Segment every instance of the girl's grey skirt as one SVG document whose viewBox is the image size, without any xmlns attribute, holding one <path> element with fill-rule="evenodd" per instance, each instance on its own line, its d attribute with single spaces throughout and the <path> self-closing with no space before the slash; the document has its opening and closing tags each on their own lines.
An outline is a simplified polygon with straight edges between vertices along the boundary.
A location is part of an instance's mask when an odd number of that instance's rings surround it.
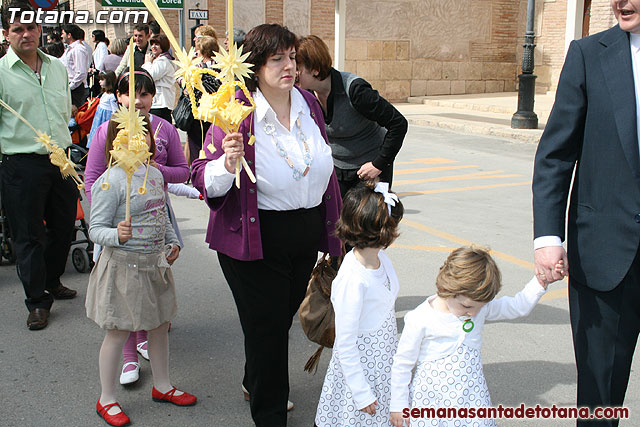
<svg viewBox="0 0 640 427">
<path fill-rule="evenodd" d="M 87 316 L 98 324 L 101 328 L 133 331 L 154 329 L 173 318 L 177 311 L 174 281 L 170 267 L 163 252 L 149 254 L 127 251 L 105 246 L 90 276 L 85 305 Z"/>
</svg>

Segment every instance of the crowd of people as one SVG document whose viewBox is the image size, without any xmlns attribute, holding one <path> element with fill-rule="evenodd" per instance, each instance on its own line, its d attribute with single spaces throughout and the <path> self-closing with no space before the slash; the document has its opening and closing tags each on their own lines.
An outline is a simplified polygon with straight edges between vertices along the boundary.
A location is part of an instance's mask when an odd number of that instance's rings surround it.
<svg viewBox="0 0 640 427">
<path fill-rule="evenodd" d="M 133 73 L 126 39 L 109 40 L 101 29 L 92 31 L 93 48 L 85 40 L 85 31 L 75 25 L 64 25 L 60 34 L 50 33 L 40 47 L 41 29 L 37 24 L 8 20 L 8 7 L 33 10 L 24 0 L 3 3 L 0 72 L 0 99 L 66 149 L 73 143 L 68 126 L 74 109 L 81 109 L 89 97 L 100 96 L 85 144 L 89 150 L 84 175 L 85 193 L 91 208 L 89 236 L 94 243 L 94 261 L 85 302 L 87 316 L 106 331 L 99 353 L 100 394 L 95 411 L 110 425 L 128 425 L 131 421 L 116 399 L 118 382 L 129 385 L 139 379 L 138 354 L 150 360 L 153 377 L 152 400 L 182 406 L 196 405 L 197 397 L 174 387 L 169 376 L 168 330 L 178 308 L 172 267 L 184 245 L 168 193 L 204 200 L 211 210 L 205 240 L 216 254 L 236 305 L 244 337 L 244 376 L 237 386 L 247 398 L 256 427 L 284 427 L 293 404 L 289 399 L 288 334 L 321 251 L 342 259 L 330 293 L 335 317 L 335 341 L 314 420 L 317 427 L 409 425 L 404 408 L 492 406 L 480 356 L 484 322 L 527 316 L 551 283 L 567 276 L 571 265 L 569 297 L 578 371 L 578 406 L 622 406 L 638 331 L 638 259 L 640 211 L 637 178 L 640 165 L 636 117 L 616 110 L 613 100 L 633 112 L 640 95 L 640 78 L 632 69 L 640 43 L 640 9 L 629 8 L 625 0 L 611 0 L 619 26 L 571 45 L 558 87 L 557 100 L 536 154 L 534 175 L 535 275 L 516 296 L 496 298 L 502 283 L 500 271 L 487 249 L 475 246 L 454 249 L 440 269 L 434 294 L 405 316 L 403 335 L 398 339 L 394 305 L 401 287 L 386 249 L 396 240 L 405 207 L 391 189 L 394 162 L 409 126 L 401 113 L 360 76 L 334 69 L 327 45 L 315 35 L 300 37 L 278 24 L 261 24 L 248 31 L 234 30 L 234 42 L 243 44 L 254 73 L 246 83 L 256 108 L 228 135 L 216 124 L 195 121 L 186 131 L 188 141 L 181 141 L 172 117 L 182 82 L 175 82 L 170 41 L 157 25 L 137 24 L 133 29 Z M 72 299 L 78 294 L 61 283 L 72 238 L 79 192 L 73 181 L 64 179 L 28 126 L 6 109 L 0 109 L 1 196 L 16 250 L 16 268 L 26 296 L 28 330 L 47 328 L 54 299 Z M 127 177 L 120 167 L 107 168 L 119 124 L 111 117 L 120 106 L 136 109 L 142 117 L 151 158 L 148 169 L 135 170 L 130 185 L 131 213 L 125 216 Z M 198 27 L 193 42 L 202 67 L 212 68 L 220 44 L 213 26 Z M 610 98 L 599 60 L 604 54 L 618 59 L 609 71 L 636 92 L 623 89 Z M 568 212 L 569 254 L 562 249 L 571 177 L 575 170 L 574 188 Z M 257 180 L 242 174 L 236 187 L 236 163 L 244 158 Z M 466 419 L 439 419 L 437 425 L 470 425 Z M 617 176 L 613 183 L 602 177 L 604 168 Z M 245 106 L 251 102 L 241 90 L 235 96 Z M 410 426 L 434 425 L 431 420 L 417 419 Z M 220 84 L 209 80 L 203 90 L 215 91 Z M 494 419 L 483 419 L 473 425 L 494 426 Z M 605 241 L 614 247 L 609 255 L 600 251 Z M 620 144 L 603 148 L 600 142 L 621 140 Z M 135 84 L 135 99 L 130 99 L 129 82 Z"/>
</svg>

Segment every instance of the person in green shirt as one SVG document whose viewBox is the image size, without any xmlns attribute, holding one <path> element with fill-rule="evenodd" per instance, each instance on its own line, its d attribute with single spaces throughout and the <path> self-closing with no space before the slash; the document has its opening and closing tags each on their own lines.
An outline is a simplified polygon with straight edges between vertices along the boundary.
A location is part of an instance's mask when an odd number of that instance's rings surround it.
<svg viewBox="0 0 640 427">
<path fill-rule="evenodd" d="M 49 314 L 54 299 L 74 298 L 77 292 L 62 285 L 60 279 L 64 271 L 74 231 L 78 190 L 73 180 L 63 178 L 59 169 L 50 162 L 45 147 L 36 141 L 34 131 L 4 108 L 0 108 L 0 152 L 3 157 L 0 172 L 1 200 L 7 216 L 16 252 L 16 267 L 26 295 L 25 303 L 29 311 L 27 326 L 31 331 L 47 327 Z M 12 0 L 3 2 L 1 14 L 3 36 L 10 44 L 7 54 L 0 59 L 0 98 L 24 117 L 37 129 L 48 134 L 62 149 L 71 146 L 71 140 L 67 124 L 71 114 L 71 102 L 66 68 L 58 59 L 45 54 L 38 49 L 42 28 L 34 23 L 21 22 L 21 11 L 34 11 L 24 0 Z M 10 8 L 19 8 L 12 23 Z"/>
</svg>

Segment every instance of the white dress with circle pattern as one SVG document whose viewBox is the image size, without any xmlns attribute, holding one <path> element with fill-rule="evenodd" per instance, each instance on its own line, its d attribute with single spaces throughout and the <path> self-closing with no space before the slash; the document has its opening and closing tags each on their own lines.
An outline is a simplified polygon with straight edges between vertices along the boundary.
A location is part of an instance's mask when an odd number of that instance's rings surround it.
<svg viewBox="0 0 640 427">
<path fill-rule="evenodd" d="M 332 284 L 332 301 L 336 315 L 336 338 L 331 359 L 325 378 L 315 420 L 317 427 L 391 426 L 389 409 L 391 369 L 397 345 L 397 329 L 394 306 L 398 291 L 398 282 L 389 258 L 380 250 L 381 267 L 376 270 L 365 269 L 356 259 L 352 252 L 346 255 L 337 277 Z M 378 403 L 375 416 L 359 410 L 375 401 Z"/>
<path fill-rule="evenodd" d="M 483 372 L 480 351 L 462 344 L 454 354 L 435 361 L 418 363 L 410 389 L 411 408 L 417 407 L 445 408 L 458 407 L 470 408 L 491 407 L 491 402 L 487 385 Z M 467 426 L 472 427 L 497 426 L 494 419 L 435 419 L 423 418 L 412 420 L 411 427 L 417 427 L 438 426 L 447 427 Z"/>
<path fill-rule="evenodd" d="M 391 412 L 401 412 L 406 408 L 468 408 L 491 407 L 491 402 L 482 367 L 481 355 L 482 335 L 485 321 L 512 319 L 528 315 L 545 291 L 534 277 L 515 297 L 502 297 L 489 301 L 472 319 L 474 326 L 471 331 L 465 332 L 462 327 L 466 318 L 460 318 L 450 313 L 443 313 L 433 308 L 431 304 L 435 296 L 430 297 L 415 309 L 405 315 L 405 324 L 394 360 L 392 372 Z M 411 426 L 469 426 L 476 427 L 497 425 L 493 419 L 439 419 L 417 418 L 411 420 Z"/>
</svg>

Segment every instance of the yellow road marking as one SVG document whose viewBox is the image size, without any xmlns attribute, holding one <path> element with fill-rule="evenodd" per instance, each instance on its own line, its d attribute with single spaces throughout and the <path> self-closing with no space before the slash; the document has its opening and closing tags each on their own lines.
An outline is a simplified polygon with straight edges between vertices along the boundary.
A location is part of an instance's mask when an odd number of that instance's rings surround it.
<svg viewBox="0 0 640 427">
<path fill-rule="evenodd" d="M 467 191 L 472 190 L 485 189 L 516 186 L 531 185 L 531 181 L 526 181 L 524 182 L 501 184 L 488 185 L 480 186 L 462 187 L 445 189 L 440 189 L 417 191 L 413 191 L 401 193 L 396 193 L 401 197 L 415 195 L 431 194 L 451 192 Z"/>
<path fill-rule="evenodd" d="M 452 242 L 462 246 L 470 246 L 472 242 L 457 236 L 438 230 L 408 219 L 404 218 L 402 224 L 418 230 L 423 231 L 429 234 Z M 532 271 L 534 267 L 533 263 L 525 261 L 513 256 L 499 251 L 491 250 L 491 254 L 495 257 Z M 450 252 L 455 248 L 449 248 L 433 246 L 394 244 L 393 247 L 416 250 L 443 252 Z M 561 289 L 556 289 L 548 292 L 542 297 L 541 301 L 549 301 L 562 298 L 566 298 L 567 294 L 567 290 L 565 286 Z M 566 287 L 567 279 L 563 280 Z"/>
<path fill-rule="evenodd" d="M 477 165 L 462 165 L 460 166 L 447 166 L 427 168 L 410 169 L 406 169 L 398 170 L 394 171 L 394 176 L 399 175 L 426 172 L 441 171 L 458 169 L 462 169 L 480 167 Z"/>
<path fill-rule="evenodd" d="M 404 165 L 421 163 L 426 164 L 434 164 L 453 163 L 457 163 L 457 161 L 443 158 L 420 158 L 416 159 L 413 159 L 409 161 L 407 161 L 393 162 L 397 165 Z"/>
<path fill-rule="evenodd" d="M 393 248 L 398 248 L 414 250 L 442 252 L 448 253 L 454 250 L 456 248 L 450 247 L 427 246 L 419 245 L 415 245 L 399 244 L 395 243 L 390 246 Z"/>
<path fill-rule="evenodd" d="M 547 301 L 564 298 L 568 298 L 568 287 L 564 286 L 563 288 L 551 290 L 541 297 L 540 301 Z M 567 284 L 567 280 L 566 278 L 562 280 L 564 281 L 565 285 Z M 553 284 L 550 286 L 554 286 Z"/>
<path fill-rule="evenodd" d="M 393 183 L 394 187 L 411 184 L 414 184 L 428 182 L 434 182 L 449 181 L 460 180 L 483 179 L 506 178 L 519 177 L 523 175 L 519 174 L 499 174 L 503 171 L 489 171 L 485 172 L 478 172 L 466 174 L 443 177 L 421 179 L 409 180 L 394 180 Z"/>
</svg>

